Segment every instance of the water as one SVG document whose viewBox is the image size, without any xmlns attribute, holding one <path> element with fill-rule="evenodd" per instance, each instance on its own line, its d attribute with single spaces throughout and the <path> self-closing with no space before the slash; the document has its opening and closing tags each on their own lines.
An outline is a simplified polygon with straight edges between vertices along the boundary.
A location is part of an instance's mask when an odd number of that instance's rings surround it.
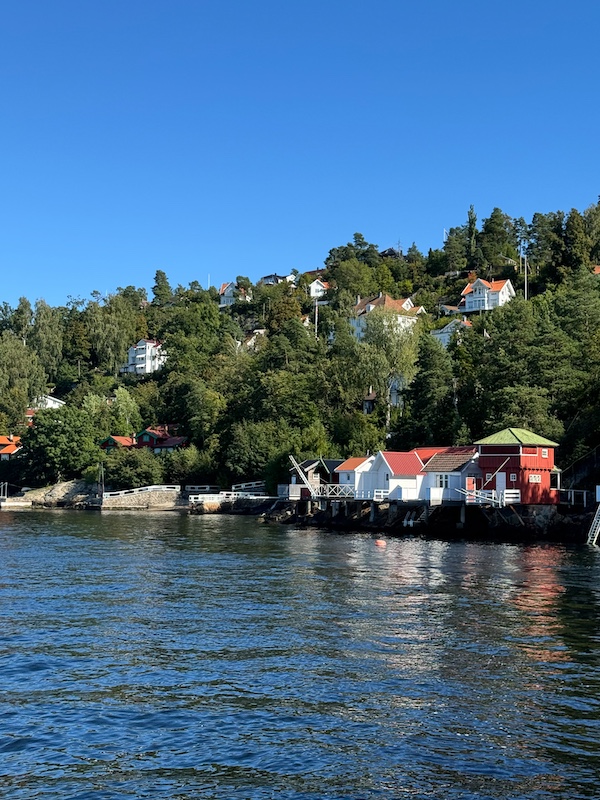
<svg viewBox="0 0 600 800">
<path fill-rule="evenodd" d="M 14 799 L 115 800 L 138 798 L 233 798 L 303 800 L 350 798 L 512 798 L 598 798 L 600 771 L 600 555 L 587 548 L 396 540 L 379 549 L 371 537 L 262 526 L 252 519 L 148 514 L 2 513 L 0 523 L 0 796 Z"/>
</svg>

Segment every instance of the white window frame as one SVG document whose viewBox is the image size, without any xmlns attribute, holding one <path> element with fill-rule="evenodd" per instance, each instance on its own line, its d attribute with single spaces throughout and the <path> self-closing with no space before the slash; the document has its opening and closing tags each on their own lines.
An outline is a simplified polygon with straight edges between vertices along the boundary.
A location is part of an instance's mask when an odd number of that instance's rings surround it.
<svg viewBox="0 0 600 800">
<path fill-rule="evenodd" d="M 546 448 L 542 448 L 541 453 L 542 458 L 548 458 L 548 449 Z"/>
<path fill-rule="evenodd" d="M 449 475 L 446 473 L 436 473 L 436 488 L 447 489 L 449 488 Z"/>
<path fill-rule="evenodd" d="M 509 481 L 512 482 L 516 482 L 517 480 L 517 474 L 515 473 L 510 473 L 509 477 Z"/>
</svg>

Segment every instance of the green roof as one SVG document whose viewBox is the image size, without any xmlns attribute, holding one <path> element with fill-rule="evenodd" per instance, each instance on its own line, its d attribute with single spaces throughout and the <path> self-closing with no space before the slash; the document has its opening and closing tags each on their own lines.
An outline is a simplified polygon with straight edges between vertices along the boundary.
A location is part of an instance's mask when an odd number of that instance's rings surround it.
<svg viewBox="0 0 600 800">
<path fill-rule="evenodd" d="M 525 429 L 511 427 L 500 431 L 476 442 L 477 445 L 485 445 L 489 444 L 498 445 L 505 445 L 518 444 L 528 446 L 544 446 L 557 447 L 558 444 L 534 433 Z"/>
</svg>

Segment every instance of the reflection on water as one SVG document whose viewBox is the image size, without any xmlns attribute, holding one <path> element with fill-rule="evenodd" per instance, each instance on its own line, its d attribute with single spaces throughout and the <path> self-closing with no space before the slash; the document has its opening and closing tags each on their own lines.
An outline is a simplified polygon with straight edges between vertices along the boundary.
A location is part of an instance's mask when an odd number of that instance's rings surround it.
<svg viewBox="0 0 600 800">
<path fill-rule="evenodd" d="M 598 774 L 600 559 L 595 551 L 554 546 L 526 547 L 404 539 L 378 549 L 371 537 L 262 526 L 250 519 L 149 514 L 80 514 L 64 512 L 0 515 L 0 655 L 2 671 L 0 710 L 0 789 L 10 798 L 278 798 L 304 800 L 335 798 L 596 798 Z"/>
</svg>

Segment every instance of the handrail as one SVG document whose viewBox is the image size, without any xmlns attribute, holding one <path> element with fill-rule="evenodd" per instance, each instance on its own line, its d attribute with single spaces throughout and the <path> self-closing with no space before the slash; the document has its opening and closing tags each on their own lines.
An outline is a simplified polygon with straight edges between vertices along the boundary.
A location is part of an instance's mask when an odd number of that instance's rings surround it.
<svg viewBox="0 0 600 800">
<path fill-rule="evenodd" d="M 103 498 L 112 497 L 118 497 L 133 494 L 137 494 L 152 491 L 180 491 L 180 485 L 150 485 L 152 486 L 147 486 L 113 492 L 103 492 Z"/>
</svg>

